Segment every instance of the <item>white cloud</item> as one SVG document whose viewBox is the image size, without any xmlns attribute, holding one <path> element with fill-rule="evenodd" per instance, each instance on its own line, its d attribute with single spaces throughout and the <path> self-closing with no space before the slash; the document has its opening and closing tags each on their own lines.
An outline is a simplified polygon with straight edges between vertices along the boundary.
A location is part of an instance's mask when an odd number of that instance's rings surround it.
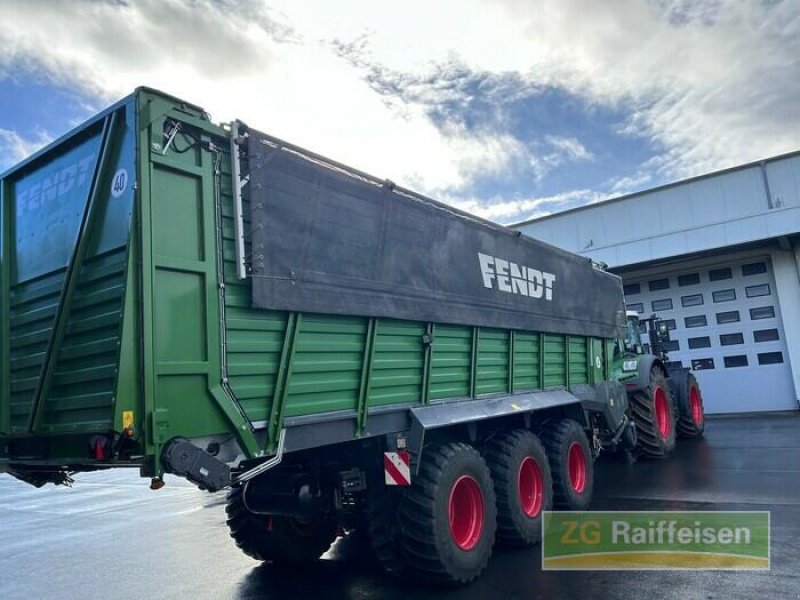
<svg viewBox="0 0 800 600">
<path fill-rule="evenodd" d="M 25 137 L 21 135 L 16 131 L 0 128 L 0 171 L 1 171 L 35 152 L 52 140 L 52 136 L 45 132 L 40 131 L 34 132 L 33 137 Z"/>
<path fill-rule="evenodd" d="M 429 193 L 463 189 L 480 175 L 501 173 L 526 153 L 524 147 L 510 133 L 488 128 L 475 132 L 457 124 L 439 128 L 428 115 L 423 102 L 401 102 L 390 105 L 371 87 L 361 71 L 333 51 L 330 38 L 320 39 L 313 24 L 298 23 L 277 12 L 255 3 L 195 2 L 145 0 L 135 3 L 53 2 L 48 9 L 37 3 L 6 1 L 0 8 L 0 64 L 19 62 L 63 85 L 76 85 L 109 101 L 132 91 L 138 85 L 153 86 L 202 105 L 217 120 L 243 119 L 255 127 L 363 169 Z"/>
<path fill-rule="evenodd" d="M 373 0 L 330 2 L 199 0 L 142 0 L 134 3 L 81 1 L 40 3 L 7 0 L 0 5 L 0 77 L 14 65 L 111 100 L 144 83 L 202 104 L 218 120 L 241 118 L 256 127 L 379 175 L 501 218 L 520 216 L 559 202 L 502 198 L 470 200 L 471 186 L 486 175 L 501 179 L 529 171 L 534 181 L 566 163 L 591 160 L 601 152 L 568 135 L 522 141 L 509 129 L 503 103 L 553 85 L 593 106 L 617 108 L 630 114 L 621 133 L 645 138 L 662 150 L 644 170 L 668 178 L 684 177 L 796 149 L 800 135 L 800 11 L 796 2 L 733 0 L 622 0 L 612 3 L 581 0 L 408 0 L 394 8 Z M 469 104 L 475 91 L 460 85 L 459 72 L 484 76 L 487 88 L 480 90 L 495 108 L 483 124 L 467 127 L 456 118 L 444 123 L 432 121 L 431 106 Z M 645 175 L 624 175 L 607 186 L 609 193 L 624 193 Z M 562 193 L 569 202 L 593 201 L 595 192 L 576 190 Z"/>
<path fill-rule="evenodd" d="M 499 223 L 510 224 L 520 220 L 520 215 L 525 215 L 526 219 L 543 216 L 578 206 L 598 202 L 608 197 L 606 193 L 588 189 L 580 189 L 547 196 L 510 199 L 494 197 L 487 200 L 474 198 L 452 197 L 445 197 L 441 199 L 462 210 Z"/>
</svg>

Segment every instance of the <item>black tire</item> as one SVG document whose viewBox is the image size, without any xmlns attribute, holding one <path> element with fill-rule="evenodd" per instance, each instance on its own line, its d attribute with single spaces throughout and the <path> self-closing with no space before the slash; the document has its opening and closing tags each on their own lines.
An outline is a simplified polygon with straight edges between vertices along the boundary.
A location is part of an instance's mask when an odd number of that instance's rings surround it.
<svg viewBox="0 0 800 600">
<path fill-rule="evenodd" d="M 497 506 L 497 542 L 509 546 L 535 545 L 541 539 L 543 511 L 552 509 L 552 481 L 547 454 L 537 436 L 526 430 L 514 430 L 501 433 L 493 438 L 487 446 L 485 457 L 493 479 Z"/>
<path fill-rule="evenodd" d="M 665 458 L 674 448 L 676 440 L 675 403 L 663 372 L 658 366 L 651 369 L 649 386 L 645 390 L 633 392 L 629 397 L 631 412 L 637 431 L 637 445 L 633 452 L 634 456 L 655 459 Z"/>
<path fill-rule="evenodd" d="M 323 514 L 308 522 L 302 522 L 289 517 L 258 515 L 247 510 L 243 500 L 243 491 L 240 486 L 231 489 L 227 496 L 226 513 L 231 536 L 240 550 L 252 559 L 287 564 L 302 564 L 315 561 L 330 548 L 337 535 L 337 524 L 331 515 Z"/>
<path fill-rule="evenodd" d="M 553 505 L 557 508 L 569 510 L 585 510 L 590 504 L 593 491 L 593 458 L 587 437 L 581 425 L 571 418 L 546 424 L 541 436 L 549 461 L 553 485 Z"/>
<path fill-rule="evenodd" d="M 693 374 L 687 374 L 686 391 L 688 413 L 680 416 L 677 423 L 677 432 L 680 437 L 685 438 L 698 438 L 703 436 L 705 422 L 703 401 L 698 382 Z"/>
<path fill-rule="evenodd" d="M 368 488 L 367 497 L 367 523 L 370 545 L 376 559 L 386 572 L 392 575 L 400 577 L 408 571 L 408 567 L 402 551 L 400 536 L 399 509 L 403 497 L 404 489 L 387 486 L 381 481 L 376 479 Z"/>
<path fill-rule="evenodd" d="M 464 443 L 455 442 L 435 446 L 425 449 L 420 470 L 411 487 L 406 490 L 400 510 L 401 544 L 406 561 L 417 577 L 430 582 L 446 584 L 464 584 L 476 578 L 485 568 L 491 555 L 496 529 L 496 514 L 495 496 L 490 473 L 485 461 L 474 448 Z M 451 527 L 450 521 L 451 505 L 457 519 Z"/>
</svg>

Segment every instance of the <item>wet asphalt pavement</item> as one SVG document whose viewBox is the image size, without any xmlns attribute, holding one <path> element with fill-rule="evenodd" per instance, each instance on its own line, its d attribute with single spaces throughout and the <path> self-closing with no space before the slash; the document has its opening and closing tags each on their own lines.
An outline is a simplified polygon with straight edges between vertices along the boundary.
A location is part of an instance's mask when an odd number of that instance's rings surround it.
<svg viewBox="0 0 800 600">
<path fill-rule="evenodd" d="M 392 580 L 381 573 L 354 540 L 340 539 L 319 563 L 295 572 L 257 563 L 241 554 L 230 540 L 224 523 L 223 494 L 208 495 L 173 477 L 160 492 L 151 492 L 132 470 L 78 475 L 75 487 L 37 490 L 0 474 L 0 600 L 52 598 L 153 598 L 176 599 L 256 598 L 301 600 L 306 598 L 383 600 L 416 598 L 457 599 L 614 598 L 657 599 L 800 598 L 800 414 L 708 419 L 705 441 L 679 442 L 676 453 L 668 461 L 631 464 L 618 459 L 603 459 L 597 465 L 594 508 L 609 510 L 770 510 L 772 522 L 771 572 L 541 572 L 540 549 L 496 552 L 484 575 L 470 586 L 453 590 L 429 589 Z"/>
</svg>

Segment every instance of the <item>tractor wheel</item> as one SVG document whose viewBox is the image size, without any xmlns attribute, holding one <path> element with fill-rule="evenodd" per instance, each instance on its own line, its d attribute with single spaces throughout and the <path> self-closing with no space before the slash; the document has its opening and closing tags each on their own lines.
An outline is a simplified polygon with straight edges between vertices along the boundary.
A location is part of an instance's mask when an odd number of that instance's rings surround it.
<svg viewBox="0 0 800 600">
<path fill-rule="evenodd" d="M 425 450 L 420 471 L 411 487 L 407 489 L 399 512 L 401 533 L 401 543 L 405 559 L 419 578 L 436 583 L 464 584 L 476 578 L 485 568 L 491 555 L 496 529 L 496 508 L 494 491 L 490 473 L 485 461 L 474 448 L 464 443 L 455 442 L 434 446 Z"/>
<path fill-rule="evenodd" d="M 488 445 L 485 456 L 491 472 L 497 503 L 497 541 L 509 546 L 532 545 L 540 541 L 543 510 L 550 510 L 552 503 L 552 480 L 547 456 L 543 447 L 537 436 L 526 430 L 515 430 L 502 433 L 492 439 Z"/>
<path fill-rule="evenodd" d="M 553 484 L 553 503 L 555 507 L 570 510 L 584 510 L 590 505 L 593 489 L 593 461 L 589 444 L 584 429 L 575 421 L 567 418 L 548 425 L 541 435 L 549 461 Z"/>
<path fill-rule="evenodd" d="M 376 480 L 369 485 L 367 493 L 367 527 L 371 549 L 375 557 L 385 571 L 392 575 L 401 576 L 407 572 L 408 568 L 402 552 L 400 542 L 399 511 L 405 489 L 386 485 L 383 481 Z"/>
<path fill-rule="evenodd" d="M 649 387 L 645 390 L 632 393 L 629 397 L 633 420 L 636 426 L 637 434 L 637 445 L 633 452 L 635 456 L 655 459 L 665 457 L 675 448 L 676 430 L 674 402 L 663 371 L 655 366 L 651 371 Z"/>
<path fill-rule="evenodd" d="M 301 564 L 315 561 L 327 551 L 337 536 L 337 524 L 332 515 L 322 514 L 308 521 L 289 517 L 254 514 L 247 510 L 243 500 L 243 491 L 241 487 L 235 487 L 228 492 L 226 508 L 227 522 L 231 536 L 239 549 L 255 560 L 289 564 Z"/>
<path fill-rule="evenodd" d="M 704 409 L 702 397 L 699 386 L 696 379 L 692 373 L 687 374 L 687 382 L 688 414 L 681 415 L 677 423 L 677 432 L 680 437 L 687 438 L 698 438 L 703 436 L 704 430 Z"/>
</svg>

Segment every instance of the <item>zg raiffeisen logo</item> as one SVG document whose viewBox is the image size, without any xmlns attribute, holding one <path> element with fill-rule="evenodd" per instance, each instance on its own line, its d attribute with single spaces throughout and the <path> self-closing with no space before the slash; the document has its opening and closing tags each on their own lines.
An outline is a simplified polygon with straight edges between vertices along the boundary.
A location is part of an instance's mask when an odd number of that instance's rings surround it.
<svg viewBox="0 0 800 600">
<path fill-rule="evenodd" d="M 654 570 L 665 569 L 768 570 L 770 566 L 769 538 L 770 530 L 770 512 L 626 512 L 582 511 L 578 512 L 546 512 L 543 521 L 542 566 L 544 570 Z"/>
</svg>

